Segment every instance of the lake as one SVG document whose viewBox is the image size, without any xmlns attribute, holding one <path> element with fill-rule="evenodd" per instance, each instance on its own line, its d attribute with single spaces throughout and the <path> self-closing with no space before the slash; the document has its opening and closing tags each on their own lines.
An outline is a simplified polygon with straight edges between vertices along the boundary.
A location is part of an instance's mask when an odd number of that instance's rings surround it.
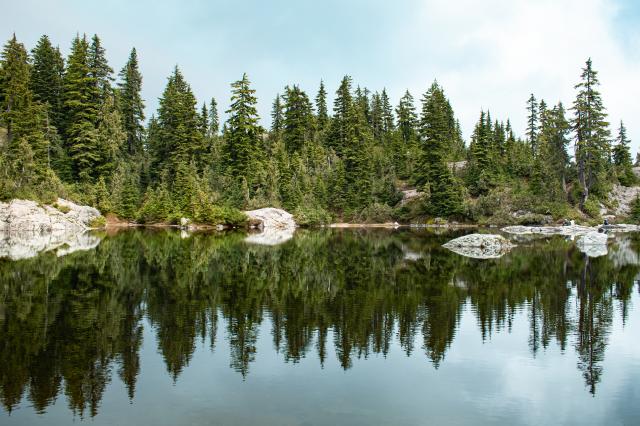
<svg viewBox="0 0 640 426">
<path fill-rule="evenodd" d="M 145 425 L 264 424 L 268 425 L 477 424 L 539 425 L 544 424 L 640 424 L 640 257 L 640 233 L 616 237 L 605 257 L 589 258 L 564 238 L 518 239 L 518 246 L 500 259 L 481 260 L 463 257 L 442 248 L 442 244 L 469 231 L 439 232 L 428 230 L 298 230 L 293 238 L 277 246 L 251 244 L 242 233 L 211 234 L 156 230 L 132 230 L 96 235 L 101 241 L 92 249 L 57 255 L 53 250 L 24 260 L 0 259 L 0 425 L 66 425 L 73 422 L 97 425 Z"/>
</svg>

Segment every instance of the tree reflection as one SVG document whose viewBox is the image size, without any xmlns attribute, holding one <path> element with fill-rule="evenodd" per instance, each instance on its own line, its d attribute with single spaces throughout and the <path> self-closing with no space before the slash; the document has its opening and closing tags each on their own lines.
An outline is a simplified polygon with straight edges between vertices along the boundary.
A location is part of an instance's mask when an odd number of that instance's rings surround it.
<svg viewBox="0 0 640 426">
<path fill-rule="evenodd" d="M 197 234 L 185 239 L 174 231 L 128 231 L 107 237 L 97 248 L 59 258 L 47 252 L 36 258 L 14 262 L 0 261 L 0 400 L 9 412 L 26 396 L 37 412 L 42 412 L 63 392 L 71 409 L 80 416 L 97 414 L 104 391 L 114 373 L 120 377 L 131 400 L 135 396 L 144 326 L 150 323 L 169 375 L 176 381 L 190 362 L 199 341 L 208 340 L 212 351 L 218 342 L 216 335 L 220 326 L 230 350 L 230 367 L 246 377 L 256 356 L 258 335 L 265 318 L 270 319 L 272 344 L 286 362 L 297 362 L 314 351 L 323 365 L 333 350 L 341 367 L 348 370 L 356 359 L 375 354 L 386 355 L 395 340 L 408 356 L 416 353 L 416 343 L 421 336 L 421 350 L 436 369 L 441 365 L 456 336 L 463 313 L 469 308 L 475 317 L 482 339 L 488 339 L 498 330 L 510 330 L 517 311 L 526 311 L 529 325 L 529 350 L 534 357 L 555 342 L 563 352 L 572 341 L 588 391 L 594 394 L 603 374 L 602 367 L 616 304 L 624 322 L 629 314 L 631 296 L 639 270 L 637 236 L 620 239 L 608 256 L 590 260 L 560 238 L 518 248 L 500 260 L 466 259 L 440 247 L 450 237 L 409 231 L 299 231 L 294 239 L 276 248 L 247 245 L 242 234 L 215 235 Z"/>
</svg>

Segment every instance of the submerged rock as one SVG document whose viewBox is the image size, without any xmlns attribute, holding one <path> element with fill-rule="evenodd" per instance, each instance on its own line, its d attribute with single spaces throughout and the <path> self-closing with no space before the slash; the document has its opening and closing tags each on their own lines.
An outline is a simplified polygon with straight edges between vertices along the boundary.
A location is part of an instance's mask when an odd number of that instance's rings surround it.
<svg viewBox="0 0 640 426">
<path fill-rule="evenodd" d="M 604 233 L 600 232 L 590 232 L 579 237 L 576 241 L 576 245 L 580 251 L 586 254 L 590 257 L 598 257 L 602 256 L 607 255 L 608 251 L 607 249 L 608 235 Z"/>
<path fill-rule="evenodd" d="M 515 245 L 505 238 L 499 235 L 489 234 L 469 234 L 450 241 L 442 246 L 463 256 L 481 259 L 485 259 L 498 258 L 502 256 L 512 249 Z"/>
<path fill-rule="evenodd" d="M 271 208 L 264 208 L 256 210 L 248 211 L 243 212 L 248 216 L 250 222 L 257 224 L 257 228 L 262 232 L 251 234 L 245 239 L 245 242 L 264 245 L 275 245 L 280 244 L 292 238 L 296 228 L 296 224 L 293 215 L 281 209 Z"/>
</svg>

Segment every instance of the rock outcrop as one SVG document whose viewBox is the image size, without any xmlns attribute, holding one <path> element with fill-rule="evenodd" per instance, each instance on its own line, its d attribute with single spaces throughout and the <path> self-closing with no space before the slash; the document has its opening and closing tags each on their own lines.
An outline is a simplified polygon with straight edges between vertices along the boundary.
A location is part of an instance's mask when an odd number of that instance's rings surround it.
<svg viewBox="0 0 640 426">
<path fill-rule="evenodd" d="M 89 229 L 93 221 L 101 216 L 100 212 L 94 208 L 86 206 L 80 206 L 67 200 L 59 199 L 52 206 L 39 204 L 34 201 L 26 200 L 13 200 L 7 203 L 0 203 L 0 232 L 40 232 L 69 231 L 80 232 Z"/>
<path fill-rule="evenodd" d="M 246 211 L 244 212 L 247 216 L 250 222 L 255 224 L 260 231 L 259 233 L 251 234 L 244 240 L 249 243 L 265 245 L 275 245 L 280 244 L 292 238 L 296 228 L 296 224 L 292 214 L 280 209 L 272 208 L 263 208 L 258 210 Z"/>
<path fill-rule="evenodd" d="M 481 259 L 499 258 L 511 250 L 515 245 L 505 238 L 499 235 L 487 234 L 469 234 L 450 241 L 442 246 L 463 256 Z"/>
<path fill-rule="evenodd" d="M 592 232 L 579 236 L 576 241 L 576 245 L 580 251 L 586 254 L 590 257 L 598 257 L 607 255 L 608 251 L 607 249 L 608 235 L 602 232 Z"/>
<path fill-rule="evenodd" d="M 0 256 L 15 260 L 33 257 L 42 252 L 54 250 L 59 257 L 76 251 L 90 249 L 98 245 L 101 239 L 85 232 L 91 227 L 93 221 L 101 216 L 99 211 L 92 207 L 80 206 L 67 200 L 59 199 L 52 205 L 41 205 L 33 201 L 25 200 L 13 200 L 7 203 L 0 203 Z"/>
<path fill-rule="evenodd" d="M 631 205 L 636 198 L 640 195 L 640 187 L 627 187 L 615 184 L 609 194 L 610 201 L 613 201 L 616 207 L 611 211 L 606 211 L 606 213 L 612 214 L 617 217 L 624 216 L 628 216 L 631 212 Z"/>
</svg>

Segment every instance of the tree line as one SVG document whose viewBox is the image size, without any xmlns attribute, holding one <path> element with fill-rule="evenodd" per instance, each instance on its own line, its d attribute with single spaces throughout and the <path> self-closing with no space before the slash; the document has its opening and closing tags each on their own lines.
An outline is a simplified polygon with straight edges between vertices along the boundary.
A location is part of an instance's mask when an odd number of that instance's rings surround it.
<svg viewBox="0 0 640 426">
<path fill-rule="evenodd" d="M 463 139 L 460 124 L 441 85 L 436 80 L 417 102 L 408 90 L 394 107 L 385 89 L 374 91 L 355 85 L 348 75 L 341 80 L 330 111 L 325 84 L 321 81 L 316 95 L 310 96 L 296 84 L 287 85 L 273 101 L 270 129 L 261 127 L 256 94 L 246 73 L 232 85 L 226 123 L 221 123 L 216 98 L 200 104 L 178 66 L 169 76 L 156 113 L 147 119 L 141 93 L 142 79 L 135 47 L 116 78 L 99 37 L 75 36 L 67 59 L 45 34 L 30 52 L 14 36 L 5 44 L 0 61 L 0 197 L 51 200 L 62 195 L 125 218 L 145 222 L 171 221 L 183 216 L 205 223 L 240 223 L 244 218 L 237 210 L 273 206 L 292 210 L 301 224 L 321 223 L 336 219 L 377 221 L 443 217 L 465 220 L 501 219 L 500 206 L 540 214 L 595 218 L 613 183 L 629 186 L 636 183 L 626 129 L 622 121 L 613 139 L 599 88 L 598 74 L 588 59 L 576 87 L 576 98 L 568 111 L 561 103 L 551 106 L 532 95 L 527 102 L 528 115 L 526 137 L 516 137 L 509 120 L 495 120 L 489 111 L 482 111 L 468 144 Z M 421 196 L 405 203 L 402 190 L 416 188 Z M 572 156 L 569 151 L 573 141 L 575 150 Z"/>
</svg>

